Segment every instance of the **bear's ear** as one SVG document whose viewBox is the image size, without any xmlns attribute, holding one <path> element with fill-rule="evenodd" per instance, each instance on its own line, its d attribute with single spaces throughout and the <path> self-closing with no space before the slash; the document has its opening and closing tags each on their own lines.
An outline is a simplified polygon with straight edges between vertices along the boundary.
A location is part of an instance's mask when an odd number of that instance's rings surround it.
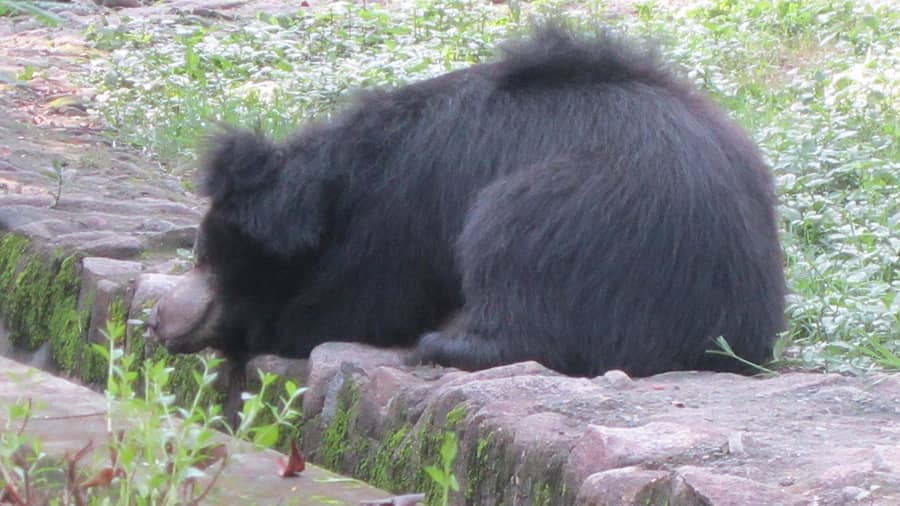
<svg viewBox="0 0 900 506">
<path fill-rule="evenodd" d="M 207 148 L 202 160 L 198 189 L 202 195 L 210 197 L 214 202 L 220 202 L 235 194 L 248 193 L 265 186 L 275 184 L 279 169 L 278 150 L 272 142 L 261 134 L 243 130 L 230 129 L 212 136 L 207 143 Z"/>
<path fill-rule="evenodd" d="M 220 207 L 217 211 L 266 252 L 281 258 L 288 258 L 295 255 L 313 251 L 320 247 L 322 238 L 330 221 L 329 217 L 334 201 L 334 191 L 329 191 L 327 182 L 312 178 L 293 184 L 276 185 L 256 193 L 250 198 L 237 199 L 228 206 Z"/>
<path fill-rule="evenodd" d="M 305 170 L 297 156 L 291 157 L 261 134 L 238 130 L 230 130 L 215 136 L 210 141 L 203 165 L 199 187 L 202 194 L 211 197 L 213 202 L 210 211 L 216 213 L 220 219 L 234 227 L 268 253 L 284 258 L 318 248 L 325 229 L 336 190 L 333 178 Z"/>
</svg>

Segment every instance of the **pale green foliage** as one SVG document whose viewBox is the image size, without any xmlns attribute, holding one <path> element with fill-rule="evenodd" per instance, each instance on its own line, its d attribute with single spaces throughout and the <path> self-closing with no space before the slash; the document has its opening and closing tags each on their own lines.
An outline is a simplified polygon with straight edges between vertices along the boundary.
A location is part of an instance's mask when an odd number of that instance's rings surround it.
<svg viewBox="0 0 900 506">
<path fill-rule="evenodd" d="M 235 436 L 250 440 L 255 444 L 261 447 L 273 447 L 279 439 L 281 430 L 292 427 L 292 423 L 299 419 L 300 413 L 293 408 L 298 404 L 299 398 L 307 389 L 298 387 L 292 380 L 285 380 L 284 387 L 287 397 L 283 399 L 281 407 L 272 406 L 264 401 L 268 389 L 272 388 L 278 378 L 276 374 L 258 371 L 261 382 L 260 390 L 253 394 L 246 393 L 242 394 L 243 406 L 240 415 L 240 424 L 234 432 Z M 258 424 L 259 417 L 265 413 L 272 422 L 264 424 Z"/>
<path fill-rule="evenodd" d="M 450 491 L 458 492 L 460 489 L 457 479 L 453 471 L 453 466 L 458 450 L 456 434 L 451 431 L 445 433 L 442 444 L 440 448 L 440 461 L 439 466 L 427 466 L 423 469 L 433 481 L 437 484 L 440 495 L 439 504 L 445 506 L 449 504 Z"/>
<path fill-rule="evenodd" d="M 191 375 L 197 387 L 189 405 L 175 406 L 176 394 L 167 387 L 173 371 L 164 359 L 146 361 L 140 369 L 141 375 L 135 370 L 134 355 L 125 353 L 115 344 L 122 342 L 126 324 L 109 321 L 104 334 L 109 341 L 108 349 L 96 344 L 95 349 L 109 361 L 109 373 L 106 393 L 109 403 L 108 430 L 111 435 L 122 429 L 122 438 L 112 443 L 119 455 L 120 465 L 129 479 L 118 480 L 118 497 L 132 498 L 133 504 L 174 505 L 181 503 L 182 497 L 177 491 L 190 479 L 200 477 L 217 470 L 218 466 L 203 469 L 200 465 L 221 441 L 213 438 L 217 430 L 225 430 L 240 438 L 249 440 L 262 447 L 271 447 L 278 439 L 280 428 L 298 420 L 300 415 L 293 407 L 304 390 L 288 381 L 285 388 L 286 396 L 280 408 L 265 404 L 261 398 L 277 377 L 262 373 L 263 387 L 257 395 L 245 394 L 241 425 L 232 432 L 225 422 L 220 405 L 205 406 L 202 401 L 214 386 L 221 359 L 208 356 L 201 356 L 202 371 L 192 370 Z M 255 426 L 254 421 L 263 410 L 271 412 L 274 422 Z M 135 387 L 140 378 L 143 396 L 136 395 Z"/>
<path fill-rule="evenodd" d="M 214 478 L 227 462 L 227 458 L 210 460 L 210 456 L 223 456 L 241 450 L 234 445 L 224 446 L 219 430 L 227 430 L 235 436 L 268 448 L 278 440 L 281 429 L 299 421 L 299 414 L 294 408 L 304 389 L 287 380 L 280 407 L 269 405 L 259 400 L 276 380 L 274 375 L 262 374 L 263 389 L 256 395 L 246 395 L 240 427 L 232 431 L 226 424 L 219 405 L 205 405 L 203 401 L 213 387 L 221 360 L 208 356 L 201 359 L 202 369 L 190 372 L 197 392 L 187 405 L 175 406 L 176 396 L 169 386 L 173 371 L 164 359 L 135 363 L 135 355 L 124 351 L 120 346 L 124 339 L 125 322 L 110 320 L 102 334 L 108 338 L 108 346 L 95 344 L 93 349 L 105 358 L 108 364 L 108 378 L 106 387 L 108 444 L 116 458 L 83 459 L 78 462 L 79 480 L 91 475 L 105 466 L 119 471 L 112 483 L 84 491 L 88 505 L 147 506 L 181 505 L 204 496 L 197 478 Z M 12 481 L 23 494 L 25 482 L 39 487 L 52 501 L 56 490 L 62 498 L 64 485 L 60 469 L 66 464 L 46 459 L 39 440 L 28 436 L 26 421 L 32 410 L 31 401 L 11 405 L 7 417 L 7 426 L 0 433 L 0 487 Z M 262 412 L 269 414 L 269 423 L 254 423 Z"/>
</svg>

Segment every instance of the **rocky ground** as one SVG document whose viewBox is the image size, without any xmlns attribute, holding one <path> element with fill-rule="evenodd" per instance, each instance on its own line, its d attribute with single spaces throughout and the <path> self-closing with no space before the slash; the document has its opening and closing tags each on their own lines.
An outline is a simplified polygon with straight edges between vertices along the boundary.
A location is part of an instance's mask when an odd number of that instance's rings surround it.
<svg viewBox="0 0 900 506">
<path fill-rule="evenodd" d="M 861 379 L 803 372 L 768 378 L 749 378 L 723 374 L 677 373 L 636 380 L 616 371 L 595 379 L 567 379 L 530 362 L 477 373 L 399 367 L 399 353 L 329 343 L 317 349 L 308 363 L 263 356 L 252 365 L 306 381 L 304 449 L 311 460 L 401 493 L 432 487 L 421 468 L 436 463 L 443 433 L 458 433 L 460 453 L 453 468 L 463 490 L 454 498 L 456 504 L 640 504 L 787 505 L 900 504 L 900 375 L 873 375 Z M 74 2 L 60 14 L 69 21 L 59 29 L 0 17 L 0 73 L 14 75 L 33 67 L 36 77 L 24 83 L 0 84 L 0 290 L 0 307 L 8 332 L 0 328 L 0 353 L 90 383 L 92 376 L 57 331 L 75 320 L 59 323 L 57 302 L 74 304 L 73 314 L 84 315 L 72 336 L 95 341 L 115 301 L 123 302 L 126 314 L 139 319 L 147 306 L 176 281 L 188 264 L 175 250 L 190 247 L 205 203 L 183 189 L 181 181 L 129 147 L 119 145 L 102 124 L 85 113 L 92 91 L 74 88 L 73 79 L 94 54 L 82 39 L 85 23 L 98 15 L 163 16 L 181 13 L 234 19 L 265 9 L 291 11 L 299 2 L 180 0 L 142 4 L 111 11 L 87 1 Z M 49 336 L 44 340 L 29 340 L 41 331 Z"/>
</svg>

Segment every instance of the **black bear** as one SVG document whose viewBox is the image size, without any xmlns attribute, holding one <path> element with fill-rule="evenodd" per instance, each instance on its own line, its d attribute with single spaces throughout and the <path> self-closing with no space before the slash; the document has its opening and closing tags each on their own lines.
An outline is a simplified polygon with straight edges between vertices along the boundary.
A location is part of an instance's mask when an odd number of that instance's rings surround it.
<svg viewBox="0 0 900 506">
<path fill-rule="evenodd" d="M 617 367 L 638 376 L 680 369 L 743 370 L 739 361 L 707 353 L 723 335 L 738 355 L 757 363 L 769 359 L 775 335 L 784 328 L 784 278 L 771 174 L 751 139 L 708 100 L 676 76 L 649 51 L 606 32 L 587 37 L 552 25 L 506 47 L 498 60 L 395 89 L 364 93 L 333 119 L 308 124 L 289 140 L 277 143 L 255 133 L 232 130 L 215 137 L 203 166 L 201 189 L 212 202 L 199 230 L 195 269 L 155 307 L 149 323 L 172 352 L 192 352 L 211 345 L 238 359 L 265 352 L 301 358 L 325 340 L 352 340 L 382 346 L 417 346 L 413 360 L 473 370 L 532 359 L 567 375 L 596 375 Z"/>
</svg>

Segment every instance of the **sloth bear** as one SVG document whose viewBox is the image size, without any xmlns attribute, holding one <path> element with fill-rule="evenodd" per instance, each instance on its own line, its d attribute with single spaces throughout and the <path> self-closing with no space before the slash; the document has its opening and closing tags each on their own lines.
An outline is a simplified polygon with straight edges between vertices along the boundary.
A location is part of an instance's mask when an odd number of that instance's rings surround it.
<svg viewBox="0 0 900 506">
<path fill-rule="evenodd" d="M 251 131 L 228 130 L 213 138 L 202 169 L 200 190 L 212 200 L 197 237 L 196 266 L 153 310 L 149 323 L 169 351 L 189 353 L 210 345 L 239 360 L 262 352 L 302 358 L 324 340 L 351 340 L 379 346 L 417 346 L 411 360 L 474 370 L 531 359 L 568 375 L 593 376 L 615 368 L 640 376 L 681 369 L 744 370 L 739 361 L 707 353 L 723 335 L 738 355 L 758 363 L 770 358 L 774 338 L 783 328 L 785 287 L 771 173 L 751 139 L 708 100 L 675 76 L 653 53 L 604 31 L 585 38 L 561 26 L 548 26 L 505 48 L 498 60 L 390 90 L 368 91 L 333 118 L 308 124 L 287 140 L 277 143 Z"/>
</svg>

